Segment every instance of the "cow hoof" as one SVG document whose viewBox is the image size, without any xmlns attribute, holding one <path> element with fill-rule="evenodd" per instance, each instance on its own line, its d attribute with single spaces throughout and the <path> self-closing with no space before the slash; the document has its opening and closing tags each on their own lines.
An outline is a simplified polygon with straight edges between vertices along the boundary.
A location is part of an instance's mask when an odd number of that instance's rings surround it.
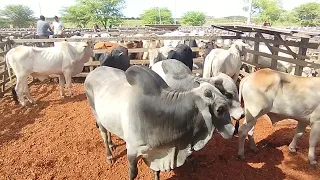
<svg viewBox="0 0 320 180">
<path fill-rule="evenodd" d="M 296 148 L 290 147 L 289 148 L 289 152 L 294 153 L 298 152 L 297 151 Z"/>
<path fill-rule="evenodd" d="M 310 164 L 313 169 L 317 169 L 318 167 L 317 161 L 311 161 Z"/>
<path fill-rule="evenodd" d="M 258 148 L 256 147 L 252 147 L 251 150 L 255 153 L 259 152 L 258 151 Z"/>
<path fill-rule="evenodd" d="M 63 95 L 59 97 L 61 98 L 59 99 L 65 99 L 65 96 Z"/>
<path fill-rule="evenodd" d="M 113 145 L 109 145 L 110 150 L 113 151 L 115 150 L 115 146 L 112 144 Z"/>
<path fill-rule="evenodd" d="M 111 157 L 107 157 L 107 163 L 111 165 L 112 164 L 114 163 L 114 160 L 112 156 Z"/>
<path fill-rule="evenodd" d="M 246 159 L 244 155 L 238 155 L 237 158 L 241 160 L 245 160 Z"/>
</svg>

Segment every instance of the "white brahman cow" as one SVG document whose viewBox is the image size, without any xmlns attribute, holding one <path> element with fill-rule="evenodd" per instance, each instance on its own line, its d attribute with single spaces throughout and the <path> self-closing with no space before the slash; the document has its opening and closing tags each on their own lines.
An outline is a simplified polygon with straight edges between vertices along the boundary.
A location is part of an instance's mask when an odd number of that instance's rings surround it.
<svg viewBox="0 0 320 180">
<path fill-rule="evenodd" d="M 212 49 L 210 53 L 206 56 L 204 64 L 203 73 L 203 78 L 207 78 L 218 75 L 219 72 L 226 74 L 231 77 L 233 78 L 234 82 L 236 82 L 238 78 L 240 72 L 241 64 L 241 57 L 244 53 L 243 51 L 243 47 L 250 47 L 249 45 L 245 43 L 241 40 L 236 40 L 231 46 L 228 50 L 218 48 L 216 49 Z"/>
<path fill-rule="evenodd" d="M 254 127 L 258 118 L 265 114 L 268 114 L 273 124 L 281 120 L 289 118 L 297 120 L 298 122 L 293 139 L 289 146 L 289 150 L 292 152 L 296 152 L 296 146 L 298 138 L 302 136 L 307 126 L 310 125 L 311 129 L 309 140 L 309 151 L 308 156 L 311 166 L 317 166 L 315 149 L 320 137 L 320 95 L 319 91 L 320 87 L 320 78 L 316 77 L 300 77 L 277 71 L 266 68 L 267 69 L 262 69 L 250 74 L 240 82 L 239 99 L 243 98 L 245 113 L 245 120 L 239 130 L 239 145 L 238 154 L 241 159 L 245 159 L 244 152 L 244 142 L 247 135 L 250 142 L 251 149 L 257 151 L 253 136 L 254 131 Z"/>
<path fill-rule="evenodd" d="M 30 103 L 34 103 L 35 101 L 31 96 L 28 88 L 27 79 L 29 75 L 33 76 L 41 81 L 45 80 L 49 75 L 55 74 L 59 75 L 60 93 L 61 97 L 64 97 L 64 88 L 65 80 L 69 91 L 69 95 L 72 96 L 71 83 L 71 77 L 83 71 L 84 63 L 89 62 L 89 58 L 93 55 L 93 45 L 91 41 L 83 42 L 78 42 L 78 46 L 74 46 L 69 43 L 65 41 L 61 41 L 58 46 L 54 47 L 43 48 L 24 46 L 20 45 L 10 50 L 6 55 L 6 61 L 8 69 L 8 73 L 10 78 L 11 84 L 12 82 L 10 69 L 10 65 L 11 66 L 17 78 L 17 82 L 15 87 L 12 90 L 14 100 L 19 103 L 24 107 L 26 103 L 24 96 L 26 96 Z"/>
<path fill-rule="evenodd" d="M 238 91 L 235 83 L 232 78 L 223 73 L 219 73 L 217 76 L 209 78 L 200 78 L 195 76 L 192 72 L 183 62 L 173 59 L 165 60 L 155 63 L 152 67 L 153 72 L 154 71 L 171 87 L 178 90 L 190 90 L 199 86 L 199 82 L 207 82 L 215 86 L 226 98 L 228 102 L 230 116 L 235 120 L 238 121 L 244 117 L 244 112 L 239 101 Z M 236 124 L 236 129 L 235 133 L 237 133 L 239 123 Z"/>
<path fill-rule="evenodd" d="M 215 129 L 227 139 L 232 138 L 234 131 L 234 126 L 231 122 L 226 99 L 214 86 L 208 83 L 201 83 L 199 87 L 184 91 L 173 90 L 164 82 L 162 78 L 148 67 L 135 65 L 128 68 L 126 72 L 112 67 L 99 67 L 89 73 L 84 83 L 86 95 L 90 106 L 96 119 L 96 124 L 99 129 L 104 141 L 106 147 L 107 161 L 113 164 L 113 157 L 111 153 L 112 141 L 111 143 L 110 132 L 115 134 L 126 142 L 127 153 L 129 164 L 129 179 L 134 180 L 138 174 L 137 163 L 140 157 L 154 171 L 155 179 L 159 180 L 159 172 L 173 169 L 183 165 L 188 156 L 191 155 L 192 151 L 197 151 L 203 148 L 211 138 Z"/>
</svg>

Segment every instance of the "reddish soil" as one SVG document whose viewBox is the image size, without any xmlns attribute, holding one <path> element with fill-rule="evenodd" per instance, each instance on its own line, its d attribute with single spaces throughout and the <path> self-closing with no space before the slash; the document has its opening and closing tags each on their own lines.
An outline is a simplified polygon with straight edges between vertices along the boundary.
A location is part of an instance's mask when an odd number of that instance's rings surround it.
<svg viewBox="0 0 320 180">
<path fill-rule="evenodd" d="M 16 179 L 20 180 L 25 179 L 105 179 L 112 180 L 127 179 L 128 171 L 125 142 L 115 136 L 111 137 L 117 146 L 114 154 L 116 161 L 114 165 L 108 165 L 106 161 L 105 148 L 98 130 L 95 126 L 95 121 L 88 105 L 82 84 L 74 83 L 73 90 L 75 95 L 74 99 L 66 98 L 60 101 L 58 83 L 37 83 L 31 86 L 31 93 L 39 104 L 23 109 L 16 105 L 10 95 L 0 100 L 0 179 Z M 255 133 L 255 137 L 259 150 L 258 154 L 251 152 L 246 144 L 247 161 L 237 160 L 237 137 L 225 141 L 218 133 L 201 151 L 194 153 L 194 157 L 187 162 L 181 167 L 168 172 L 164 172 L 160 174 L 162 180 L 206 180 L 222 179 L 227 180 L 250 180 L 259 179 L 276 180 L 281 179 L 304 180 L 313 180 L 320 179 L 320 169 L 315 170 L 310 167 L 307 160 L 309 129 L 298 143 L 299 147 L 297 154 L 289 154 L 288 145 L 291 141 L 294 133 L 295 121 L 283 121 L 274 127 L 267 118 L 263 117 L 258 120 Z M 139 161 L 139 172 L 137 180 L 153 179 L 152 172 L 143 162 Z M 320 150 L 318 147 L 317 153 L 318 157 Z"/>
</svg>

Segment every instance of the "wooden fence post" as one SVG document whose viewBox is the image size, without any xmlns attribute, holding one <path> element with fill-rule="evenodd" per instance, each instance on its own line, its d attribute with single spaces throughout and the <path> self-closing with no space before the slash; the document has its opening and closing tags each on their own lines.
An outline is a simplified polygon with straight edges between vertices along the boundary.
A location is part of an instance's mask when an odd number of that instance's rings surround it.
<svg viewBox="0 0 320 180">
<path fill-rule="evenodd" d="M 299 55 L 301 55 L 306 56 L 307 48 L 307 44 L 309 43 L 309 39 L 307 38 L 301 38 L 301 40 L 299 48 Z M 301 76 L 302 74 L 303 66 L 300 66 L 296 65 L 295 71 L 295 75 L 297 75 Z M 297 59 L 297 60 L 301 60 L 303 61 L 306 59 L 302 58 L 300 57 L 302 56 L 298 56 Z"/>
</svg>

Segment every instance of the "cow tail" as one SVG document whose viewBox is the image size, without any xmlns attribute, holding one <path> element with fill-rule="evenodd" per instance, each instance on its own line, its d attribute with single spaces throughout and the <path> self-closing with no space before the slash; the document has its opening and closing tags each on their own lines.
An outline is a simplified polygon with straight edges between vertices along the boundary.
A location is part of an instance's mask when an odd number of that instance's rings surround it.
<svg viewBox="0 0 320 180">
<path fill-rule="evenodd" d="M 7 67 L 8 75 L 10 80 L 10 84 L 12 88 L 11 90 L 12 94 L 13 100 L 18 103 L 18 98 L 15 88 L 15 86 L 14 86 L 11 74 L 10 64 L 8 59 L 9 51 L 5 56 L 6 65 Z"/>
<path fill-rule="evenodd" d="M 247 77 L 245 77 L 240 81 L 239 90 L 239 101 L 241 104 L 242 100 L 242 93 L 243 85 L 245 82 L 246 80 L 247 82 Z"/>
<path fill-rule="evenodd" d="M 206 78 L 210 78 L 212 74 L 212 66 L 213 58 L 215 57 L 210 58 L 210 57 L 208 54 L 205 59 L 204 65 L 205 65 L 203 69 L 204 73 L 203 71 L 203 77 Z"/>
<path fill-rule="evenodd" d="M 11 88 L 13 85 L 12 76 L 11 75 L 10 64 L 8 60 L 8 56 L 9 52 L 5 55 L 5 59 L 7 67 L 8 74 L 10 81 Z"/>
</svg>

